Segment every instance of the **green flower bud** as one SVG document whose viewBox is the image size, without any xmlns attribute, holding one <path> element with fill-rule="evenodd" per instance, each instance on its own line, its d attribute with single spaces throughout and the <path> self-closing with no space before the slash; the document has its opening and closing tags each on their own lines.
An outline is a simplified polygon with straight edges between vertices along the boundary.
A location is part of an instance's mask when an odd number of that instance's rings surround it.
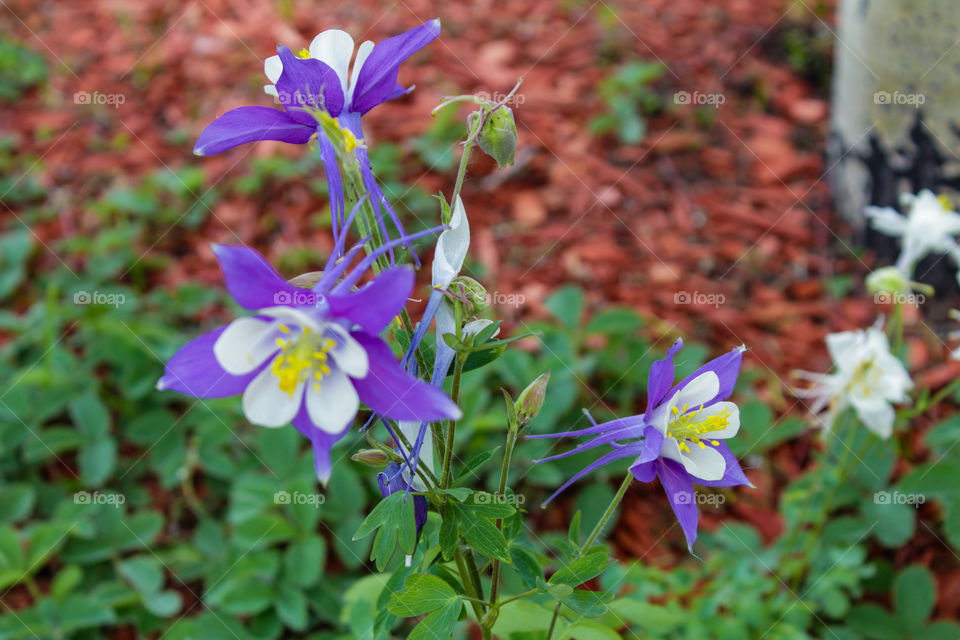
<svg viewBox="0 0 960 640">
<path fill-rule="evenodd" d="M 546 391 L 550 376 L 550 371 L 539 376 L 522 391 L 515 402 L 515 409 L 518 421 L 520 425 L 525 424 L 537 416 L 543 405 Z"/>
<path fill-rule="evenodd" d="M 460 275 L 453 280 L 448 288 L 450 292 L 463 302 L 465 306 L 464 310 L 466 317 L 472 317 L 477 315 L 487 308 L 488 304 L 487 293 L 486 288 L 476 280 L 468 276 Z"/>
<path fill-rule="evenodd" d="M 365 449 L 357 452 L 351 456 L 351 460 L 362 463 L 373 468 L 384 468 L 392 461 L 390 456 L 385 451 L 378 449 Z"/>
<path fill-rule="evenodd" d="M 868 292 L 873 294 L 882 293 L 908 293 L 910 290 L 910 282 L 906 276 L 896 267 L 891 266 L 879 269 L 869 274 L 866 279 L 866 284 Z"/>
<path fill-rule="evenodd" d="M 893 266 L 889 266 L 877 270 L 869 274 L 866 279 L 866 286 L 869 293 L 875 294 L 908 294 L 912 291 L 917 291 L 929 296 L 934 294 L 933 288 L 928 285 L 910 280 L 897 268 Z"/>
<path fill-rule="evenodd" d="M 479 146 L 485 153 L 495 159 L 501 169 L 513 165 L 517 143 L 517 131 L 513 113 L 511 109 L 505 105 L 500 107 L 495 111 L 489 114 L 478 136 Z"/>
</svg>

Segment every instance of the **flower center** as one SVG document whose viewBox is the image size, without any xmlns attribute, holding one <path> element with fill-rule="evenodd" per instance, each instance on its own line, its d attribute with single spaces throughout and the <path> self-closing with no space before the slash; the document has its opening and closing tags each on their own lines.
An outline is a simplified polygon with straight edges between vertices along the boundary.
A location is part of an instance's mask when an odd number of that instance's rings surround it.
<svg viewBox="0 0 960 640">
<path fill-rule="evenodd" d="M 855 371 L 848 386 L 848 390 L 853 391 L 858 385 L 861 389 L 864 397 L 870 397 L 871 393 L 871 388 L 882 373 L 875 364 L 872 358 L 860 364 Z"/>
<path fill-rule="evenodd" d="M 312 379 L 315 389 L 319 391 L 321 378 L 331 372 L 328 362 L 328 352 L 336 346 L 336 342 L 304 327 L 300 335 L 288 339 L 276 338 L 276 344 L 282 350 L 273 361 L 271 371 L 277 377 L 279 388 L 292 396 L 300 383 Z M 292 330 L 281 323 L 277 328 L 286 335 Z"/>
<path fill-rule="evenodd" d="M 677 441 L 680 450 L 689 453 L 690 449 L 688 442 L 692 442 L 698 445 L 702 449 L 706 449 L 706 445 L 701 437 L 703 434 L 722 430 L 729 424 L 730 414 L 729 408 L 725 408 L 716 414 L 710 415 L 702 415 L 703 405 L 691 412 L 686 404 L 681 411 L 676 406 L 672 410 L 672 418 L 667 427 L 667 436 L 672 437 Z M 709 443 L 715 446 L 719 445 L 718 440 L 710 440 Z"/>
</svg>

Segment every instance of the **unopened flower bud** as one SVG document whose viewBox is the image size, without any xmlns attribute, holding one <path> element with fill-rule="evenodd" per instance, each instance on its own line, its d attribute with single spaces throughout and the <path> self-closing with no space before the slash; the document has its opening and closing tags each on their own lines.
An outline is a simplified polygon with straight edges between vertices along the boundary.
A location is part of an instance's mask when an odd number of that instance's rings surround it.
<svg viewBox="0 0 960 640">
<path fill-rule="evenodd" d="M 527 423 L 538 415 L 544 403 L 545 395 L 550 377 L 550 371 L 540 375 L 523 390 L 518 397 L 515 403 L 515 409 L 518 421 L 520 425 Z"/>
<path fill-rule="evenodd" d="M 897 267 L 889 266 L 877 270 L 869 274 L 866 278 L 866 286 L 869 293 L 876 294 L 907 294 L 913 291 L 918 291 L 928 295 L 933 295 L 933 289 L 928 285 L 911 281 Z"/>
<path fill-rule="evenodd" d="M 449 290 L 461 300 L 465 305 L 464 310 L 465 314 L 469 317 L 477 315 L 487 308 L 487 291 L 478 281 L 468 276 L 460 275 L 455 278 L 451 283 Z"/>
<path fill-rule="evenodd" d="M 500 169 L 513 165 L 517 143 L 517 132 L 513 112 L 509 107 L 503 105 L 489 115 L 485 121 L 478 137 L 479 146 L 487 154 L 496 160 Z"/>
<path fill-rule="evenodd" d="M 351 460 L 362 463 L 373 468 L 385 468 L 392 461 L 390 456 L 385 451 L 378 449 L 367 449 L 356 452 L 351 456 Z"/>
<path fill-rule="evenodd" d="M 323 271 L 307 272 L 297 276 L 287 281 L 292 285 L 303 288 L 310 289 L 319 282 L 323 275 Z"/>
</svg>

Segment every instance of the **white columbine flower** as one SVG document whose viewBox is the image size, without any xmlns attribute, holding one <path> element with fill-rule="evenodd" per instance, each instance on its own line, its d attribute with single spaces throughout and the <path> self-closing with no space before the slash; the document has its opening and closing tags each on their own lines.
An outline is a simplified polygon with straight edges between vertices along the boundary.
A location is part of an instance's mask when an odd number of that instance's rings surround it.
<svg viewBox="0 0 960 640">
<path fill-rule="evenodd" d="M 848 407 L 852 406 L 863 424 L 883 439 L 889 438 L 892 433 L 895 414 L 892 404 L 908 402 L 908 392 L 914 385 L 903 364 L 891 353 L 887 337 L 881 328 L 876 326 L 868 329 L 830 334 L 826 337 L 827 347 L 835 367 L 835 373 L 822 375 L 798 371 L 799 376 L 814 382 L 813 388 L 796 392 L 798 396 L 815 399 L 811 409 L 818 414 L 827 409 L 822 419 L 825 427 L 831 428 L 839 414 Z"/>
<path fill-rule="evenodd" d="M 932 253 L 949 255 L 960 268 L 960 246 L 954 236 L 960 233 L 960 214 L 945 207 L 944 202 L 929 190 L 923 190 L 917 195 L 905 194 L 901 200 L 910 209 L 906 217 L 891 208 L 867 207 L 866 214 L 874 228 L 888 235 L 902 238 L 901 253 L 896 266 L 908 278 L 912 277 L 915 266 L 923 257 Z"/>
</svg>

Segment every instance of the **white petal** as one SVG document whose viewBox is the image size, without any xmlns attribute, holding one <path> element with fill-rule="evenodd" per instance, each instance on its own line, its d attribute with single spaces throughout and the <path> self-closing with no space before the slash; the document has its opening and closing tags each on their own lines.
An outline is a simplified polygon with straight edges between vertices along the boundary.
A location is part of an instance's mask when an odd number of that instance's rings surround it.
<svg viewBox="0 0 960 640">
<path fill-rule="evenodd" d="M 432 283 L 434 287 L 446 288 L 459 273 L 462 267 L 470 242 L 470 228 L 462 202 L 458 195 L 451 217 L 450 228 L 442 232 L 437 242 L 432 271 Z"/>
<path fill-rule="evenodd" d="M 333 434 L 338 434 L 350 425 L 354 418 L 359 406 L 359 400 L 357 392 L 347 375 L 335 367 L 330 373 L 324 376 L 319 382 L 319 391 L 312 380 L 306 391 L 306 404 L 310 419 L 322 431 Z"/>
<path fill-rule="evenodd" d="M 272 84 L 276 84 L 282 73 L 282 62 L 279 55 L 274 55 L 265 59 L 264 66 L 264 70 L 265 74 Z"/>
<path fill-rule="evenodd" d="M 869 219 L 873 228 L 887 235 L 894 236 L 903 236 L 906 232 L 908 224 L 907 219 L 895 210 L 891 208 L 867 207 L 865 213 Z"/>
<path fill-rule="evenodd" d="M 275 85 L 269 84 L 263 86 L 263 90 L 265 94 L 275 97 L 279 97 L 279 95 Z"/>
<path fill-rule="evenodd" d="M 330 325 L 330 329 L 337 334 L 339 346 L 332 350 L 331 354 L 339 368 L 349 376 L 356 379 L 362 379 L 367 376 L 369 368 L 368 354 L 362 346 L 343 329 L 335 325 Z"/>
<path fill-rule="evenodd" d="M 706 371 L 692 380 L 675 394 L 674 398 L 670 401 L 667 415 L 670 416 L 674 407 L 682 408 L 687 405 L 690 411 L 713 399 L 719 391 L 719 379 L 716 373 L 712 371 Z"/>
<path fill-rule="evenodd" d="M 476 319 L 464 325 L 461 332 L 465 335 L 476 335 L 485 329 L 493 323 L 493 321 L 488 319 Z M 499 326 L 492 337 L 499 335 L 500 331 Z"/>
<path fill-rule="evenodd" d="M 309 49 L 310 56 L 323 62 L 332 68 L 337 74 L 340 79 L 342 90 L 346 93 L 348 88 L 349 68 L 350 61 L 353 56 L 354 42 L 352 38 L 347 32 L 337 29 L 330 29 L 322 32 L 315 37 L 311 43 Z"/>
<path fill-rule="evenodd" d="M 738 406 L 731 402 L 725 401 L 716 403 L 703 409 L 698 415 L 698 417 L 707 417 L 715 415 L 724 410 L 728 410 L 728 423 L 726 427 L 720 430 L 704 433 L 700 437 L 705 440 L 717 439 L 716 440 L 731 438 L 736 435 L 740 427 L 740 416 Z"/>
<path fill-rule="evenodd" d="M 677 462 L 683 463 L 682 453 L 681 452 L 677 440 L 667 435 L 662 442 L 660 456 L 673 460 Z"/>
<path fill-rule="evenodd" d="M 862 359 L 862 353 L 865 337 L 863 331 L 849 331 L 830 334 L 825 337 L 825 342 L 832 360 L 836 367 L 841 370 L 855 369 Z"/>
<path fill-rule="evenodd" d="M 213 351 L 217 361 L 224 370 L 233 375 L 243 375 L 253 371 L 266 361 L 269 356 L 279 349 L 274 341 L 275 324 L 252 317 L 244 317 L 232 321 L 214 343 Z"/>
<path fill-rule="evenodd" d="M 358 48 L 356 57 L 353 64 L 347 95 L 347 105 L 352 99 L 353 91 L 357 83 L 359 74 L 364 63 L 374 48 L 374 43 L 368 40 L 363 42 Z"/>
<path fill-rule="evenodd" d="M 851 402 L 864 425 L 883 439 L 887 439 L 892 435 L 895 412 L 891 405 L 879 396 L 873 396 L 868 398 L 853 396 Z"/>
<path fill-rule="evenodd" d="M 304 383 L 300 383 L 292 394 L 280 389 L 278 380 L 269 366 L 255 377 L 253 381 L 249 384 L 243 394 L 242 403 L 244 414 L 251 423 L 261 426 L 273 428 L 280 427 L 290 423 L 299 410 L 302 402 Z"/>
<path fill-rule="evenodd" d="M 725 460 L 720 452 L 709 446 L 703 448 L 693 443 L 688 443 L 690 450 L 681 453 L 683 464 L 688 473 L 704 481 L 713 481 L 720 480 L 723 476 L 726 466 Z"/>
</svg>

